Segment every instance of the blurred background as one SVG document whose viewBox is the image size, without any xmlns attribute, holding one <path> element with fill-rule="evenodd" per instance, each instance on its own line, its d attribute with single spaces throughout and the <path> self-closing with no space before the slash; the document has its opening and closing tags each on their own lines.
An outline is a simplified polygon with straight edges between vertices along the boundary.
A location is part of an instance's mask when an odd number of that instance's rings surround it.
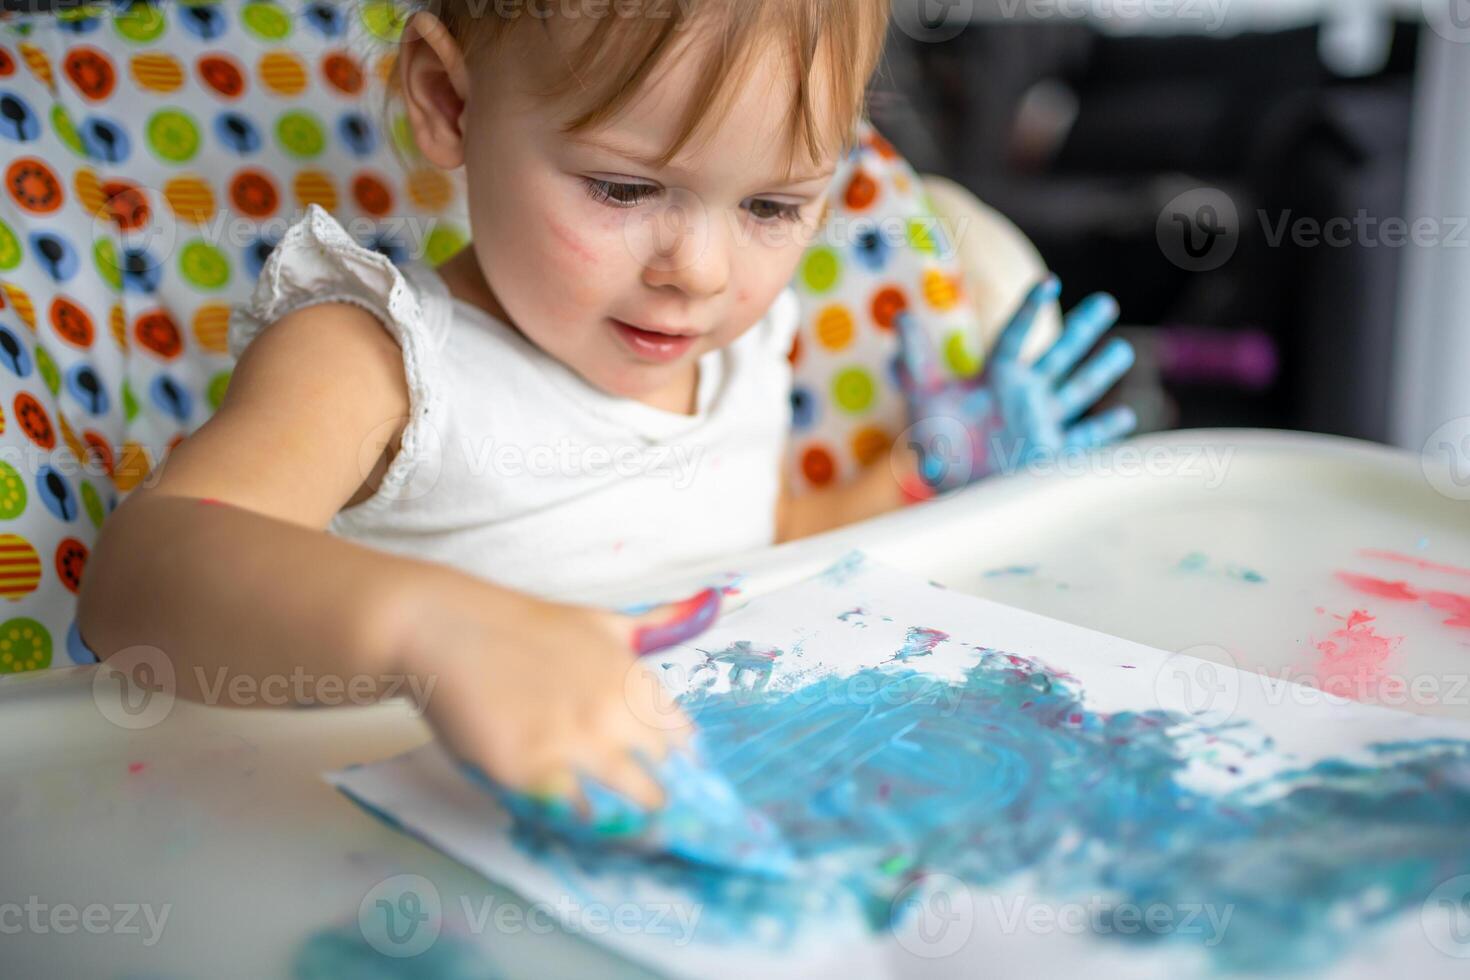
<svg viewBox="0 0 1470 980">
<path fill-rule="evenodd" d="M 895 0 L 895 30 L 872 99 L 872 119 L 919 170 L 952 177 L 1017 223 L 1063 280 L 1068 308 L 1093 290 L 1109 290 L 1121 300 L 1126 332 L 1140 350 L 1140 368 L 1121 397 L 1140 410 L 1144 427 L 1245 426 L 1305 429 L 1421 448 L 1438 428 L 1470 415 L 1470 136 L 1465 135 L 1470 85 L 1470 0 Z"/>
</svg>

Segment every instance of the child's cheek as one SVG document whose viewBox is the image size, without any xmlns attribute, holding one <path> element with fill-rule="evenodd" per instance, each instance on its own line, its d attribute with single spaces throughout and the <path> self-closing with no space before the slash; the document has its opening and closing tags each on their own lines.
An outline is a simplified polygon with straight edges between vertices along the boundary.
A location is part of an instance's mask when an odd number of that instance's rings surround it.
<svg viewBox="0 0 1470 980">
<path fill-rule="evenodd" d="M 601 306 L 610 277 L 619 266 L 617 250 L 623 242 L 620 231 L 605 226 L 601 221 L 587 222 L 575 214 L 543 214 L 539 223 L 542 230 L 538 247 L 532 250 L 540 269 L 534 280 L 553 287 L 561 296 L 560 304 L 569 310 Z"/>
</svg>

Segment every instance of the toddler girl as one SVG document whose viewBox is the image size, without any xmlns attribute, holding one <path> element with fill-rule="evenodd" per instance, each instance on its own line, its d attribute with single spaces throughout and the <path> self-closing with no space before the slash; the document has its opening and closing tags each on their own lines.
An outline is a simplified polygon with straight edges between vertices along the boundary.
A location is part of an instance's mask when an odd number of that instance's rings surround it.
<svg viewBox="0 0 1470 980">
<path fill-rule="evenodd" d="M 89 568 L 79 616 L 87 644 L 105 658 L 137 645 L 161 650 L 184 696 L 230 690 L 218 675 L 340 677 L 360 691 L 416 690 L 431 723 L 453 751 L 504 784 L 541 794 L 575 796 L 578 776 L 595 779 L 647 806 L 663 796 L 642 760 L 661 760 L 686 723 L 636 666 L 638 654 L 688 638 L 715 618 L 717 590 L 631 617 L 577 603 L 579 597 L 677 565 L 799 537 L 894 509 L 939 480 L 932 453 L 921 461 L 906 447 L 850 485 L 793 498 L 779 476 L 790 420 L 788 355 L 799 316 L 787 283 L 819 227 L 833 170 L 852 144 L 888 22 L 888 0 L 445 0 L 409 19 L 399 57 L 398 88 L 419 152 L 440 169 L 465 168 L 472 244 L 439 268 L 393 263 L 355 243 L 327 212 L 311 205 L 270 254 L 252 301 L 233 315 L 229 341 L 239 360 L 220 411 L 171 454 L 156 484 L 138 490 L 110 517 Z M 928 377 L 915 352 L 912 406 L 971 411 L 979 404 Z M 1094 311 L 1087 323 L 1094 341 L 1108 318 Z"/>
</svg>

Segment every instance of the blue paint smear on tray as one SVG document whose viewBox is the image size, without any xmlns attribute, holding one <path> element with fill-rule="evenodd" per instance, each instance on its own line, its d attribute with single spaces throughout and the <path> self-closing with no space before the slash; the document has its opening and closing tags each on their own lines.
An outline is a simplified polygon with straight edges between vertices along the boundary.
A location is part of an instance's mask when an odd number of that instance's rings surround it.
<svg viewBox="0 0 1470 980">
<path fill-rule="evenodd" d="M 1210 757 L 1208 743 L 1229 738 L 1249 752 L 1274 753 L 1267 739 L 1242 727 L 1207 729 L 1196 719 L 1157 710 L 1108 714 L 1089 709 L 1072 680 L 1029 659 L 985 649 L 961 678 L 944 680 L 893 664 L 779 690 L 769 684 L 767 649 L 759 657 L 730 657 L 743 682 L 727 692 L 700 686 L 683 702 L 702 731 L 712 764 L 725 774 L 746 803 L 772 820 L 797 857 L 799 872 L 783 881 L 561 845 L 521 832 L 518 843 L 564 869 L 628 884 L 650 880 L 678 890 L 702 906 L 699 939 L 782 945 L 807 927 L 856 911 L 875 932 L 893 927 L 897 897 L 928 875 L 941 872 L 977 886 L 999 887 L 1023 874 L 1056 901 L 1110 899 L 1097 932 L 1116 942 L 1192 945 L 1220 972 L 1316 968 L 1333 962 L 1370 932 L 1366 927 L 1418 908 L 1436 885 L 1470 868 L 1470 742 L 1441 741 L 1379 746 L 1357 761 L 1332 760 L 1214 796 L 1189 786 L 1184 770 Z M 1108 928 L 1111 911 L 1168 907 L 1180 928 L 1165 932 Z M 1224 931 L 1181 926 L 1201 905 L 1231 912 Z"/>
<path fill-rule="evenodd" d="M 1251 584 L 1263 584 L 1268 581 L 1263 574 L 1251 568 L 1231 563 L 1219 564 L 1211 562 L 1207 555 L 1199 552 L 1191 552 L 1178 563 L 1176 570 L 1182 573 L 1192 573 L 1215 574 Z"/>
</svg>

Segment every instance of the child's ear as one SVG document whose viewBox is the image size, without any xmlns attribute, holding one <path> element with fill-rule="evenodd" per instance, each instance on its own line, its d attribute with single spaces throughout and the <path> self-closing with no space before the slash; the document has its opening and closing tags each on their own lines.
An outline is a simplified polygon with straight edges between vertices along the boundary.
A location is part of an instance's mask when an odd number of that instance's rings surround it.
<svg viewBox="0 0 1470 980">
<path fill-rule="evenodd" d="M 462 122 L 469 82 L 461 48 L 441 21 L 432 14 L 420 11 L 414 14 L 404 27 L 398 57 L 399 83 L 410 127 L 421 153 L 432 164 L 446 170 L 459 167 L 464 159 Z"/>
</svg>

